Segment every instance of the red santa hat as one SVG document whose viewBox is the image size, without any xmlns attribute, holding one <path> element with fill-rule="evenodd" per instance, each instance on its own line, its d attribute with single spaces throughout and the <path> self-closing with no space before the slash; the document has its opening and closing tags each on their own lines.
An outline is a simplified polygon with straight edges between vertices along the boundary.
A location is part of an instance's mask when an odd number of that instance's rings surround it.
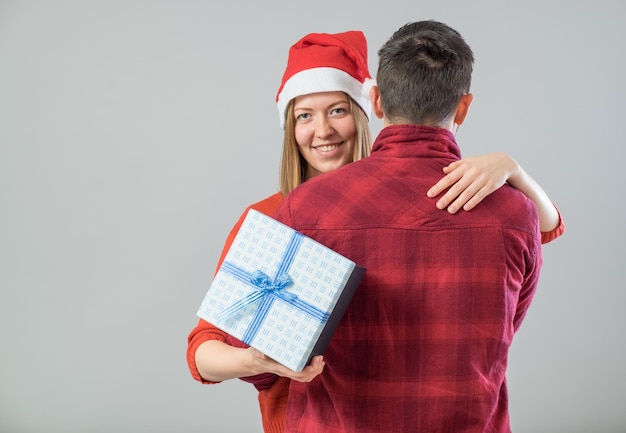
<svg viewBox="0 0 626 433">
<path fill-rule="evenodd" d="M 348 31 L 341 33 L 332 34 L 324 33 L 312 33 L 305 36 L 290 47 L 287 66 L 279 89 L 276 98 L 279 113 L 280 127 L 284 128 L 286 108 L 290 100 L 298 96 L 312 93 L 330 91 L 343 91 L 353 98 L 369 118 L 371 114 L 371 102 L 369 94 L 369 90 L 374 83 L 368 70 L 367 44 L 364 34 L 360 31 Z"/>
</svg>

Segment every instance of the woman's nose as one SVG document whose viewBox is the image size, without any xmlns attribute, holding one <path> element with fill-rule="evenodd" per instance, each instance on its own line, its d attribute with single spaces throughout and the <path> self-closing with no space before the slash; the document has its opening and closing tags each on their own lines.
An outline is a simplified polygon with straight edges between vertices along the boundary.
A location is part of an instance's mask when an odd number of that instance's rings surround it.
<svg viewBox="0 0 626 433">
<path fill-rule="evenodd" d="M 317 119 L 316 126 L 316 135 L 321 138 L 327 137 L 333 134 L 334 130 L 331 124 L 326 117 L 322 116 Z"/>
</svg>

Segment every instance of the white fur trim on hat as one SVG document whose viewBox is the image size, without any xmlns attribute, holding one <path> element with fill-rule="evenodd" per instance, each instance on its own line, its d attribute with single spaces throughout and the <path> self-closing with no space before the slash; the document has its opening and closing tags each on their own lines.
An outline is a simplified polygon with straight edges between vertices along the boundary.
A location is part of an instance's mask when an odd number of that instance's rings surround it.
<svg viewBox="0 0 626 433">
<path fill-rule="evenodd" d="M 339 69 L 328 67 L 321 67 L 303 70 L 292 76 L 285 84 L 278 97 L 277 104 L 279 115 L 280 127 L 284 128 L 287 104 L 295 97 L 313 93 L 336 91 L 342 91 L 346 93 L 355 100 L 357 104 L 361 107 L 370 120 L 371 114 L 371 102 L 369 91 L 374 83 L 373 79 L 367 79 L 362 83 L 349 74 Z"/>
</svg>

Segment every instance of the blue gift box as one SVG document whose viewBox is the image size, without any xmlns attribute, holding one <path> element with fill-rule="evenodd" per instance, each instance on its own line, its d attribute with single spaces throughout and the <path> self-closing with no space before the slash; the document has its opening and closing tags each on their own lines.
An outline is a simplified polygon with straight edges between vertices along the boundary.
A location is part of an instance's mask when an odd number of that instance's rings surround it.
<svg viewBox="0 0 626 433">
<path fill-rule="evenodd" d="M 243 223 L 212 282 L 197 312 L 198 316 L 289 368 L 299 372 L 308 364 L 313 356 L 322 354 L 347 307 L 366 269 L 329 248 L 262 213 L 251 209 L 246 216 Z"/>
</svg>

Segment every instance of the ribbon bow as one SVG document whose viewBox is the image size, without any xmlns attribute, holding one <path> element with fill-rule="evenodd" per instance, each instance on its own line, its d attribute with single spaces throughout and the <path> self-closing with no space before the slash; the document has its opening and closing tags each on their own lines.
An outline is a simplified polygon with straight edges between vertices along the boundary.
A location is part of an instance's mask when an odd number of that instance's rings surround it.
<svg viewBox="0 0 626 433">
<path fill-rule="evenodd" d="M 280 274 L 273 282 L 269 276 L 260 270 L 257 270 L 252 274 L 251 283 L 257 287 L 262 291 L 268 293 L 275 293 L 284 289 L 285 289 L 293 284 L 293 282 L 287 273 Z M 295 299 L 296 295 L 286 292 L 280 297 L 286 298 Z"/>
<path fill-rule="evenodd" d="M 324 311 L 299 299 L 297 295 L 284 289 L 294 284 L 289 276 L 288 271 L 297 250 L 303 238 L 301 234 L 296 232 L 291 238 L 280 266 L 273 281 L 267 274 L 257 269 L 251 274 L 229 262 L 223 262 L 220 270 L 233 276 L 241 281 L 253 286 L 254 290 L 218 314 L 217 320 L 221 321 L 238 311 L 260 300 L 260 304 L 251 323 L 240 341 L 250 344 L 256 334 L 275 299 L 280 299 L 321 322 L 327 321 L 330 315 Z"/>
</svg>

